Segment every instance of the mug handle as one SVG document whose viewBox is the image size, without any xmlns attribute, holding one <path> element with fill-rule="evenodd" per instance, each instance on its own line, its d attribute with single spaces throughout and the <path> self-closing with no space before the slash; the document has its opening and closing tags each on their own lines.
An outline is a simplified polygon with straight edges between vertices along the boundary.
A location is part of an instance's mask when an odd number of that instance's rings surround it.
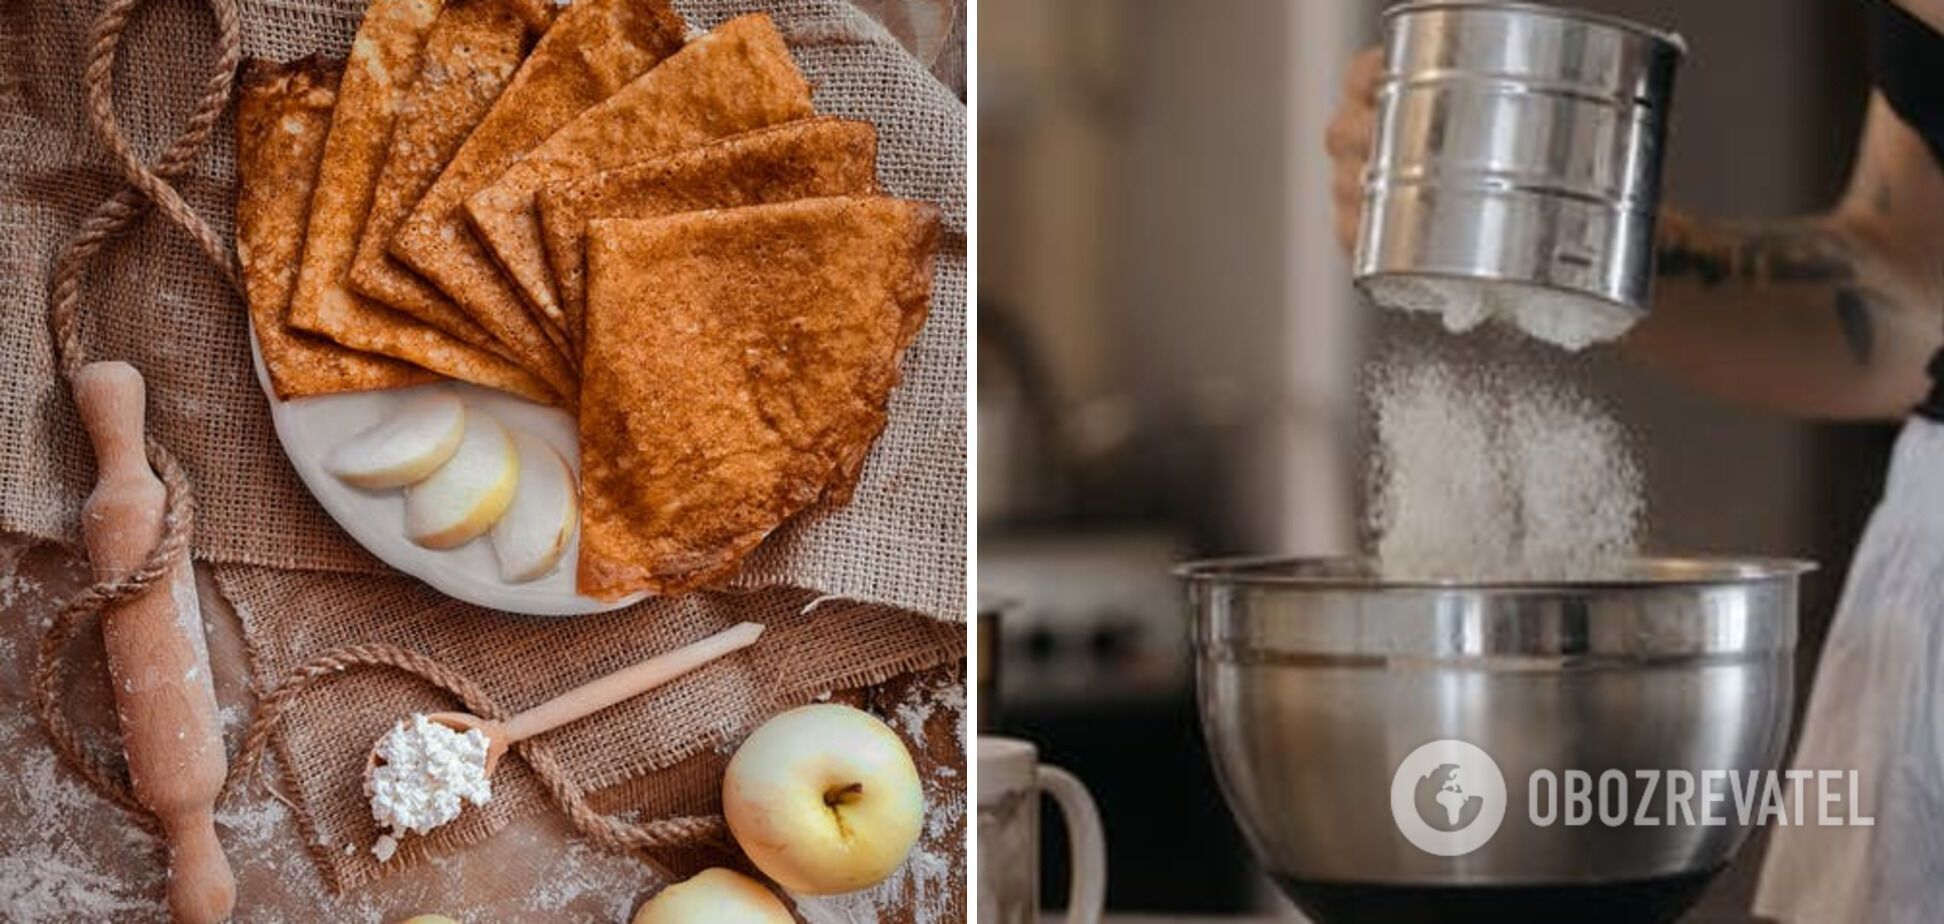
<svg viewBox="0 0 1944 924">
<path fill-rule="evenodd" d="M 1040 765 L 1036 771 L 1036 780 L 1040 789 L 1054 799 L 1066 822 L 1072 871 L 1068 894 L 1067 924 L 1098 924 L 1103 912 L 1106 880 L 1106 861 L 1104 849 L 1104 835 L 1096 805 L 1085 786 L 1073 775 L 1056 766 Z"/>
</svg>

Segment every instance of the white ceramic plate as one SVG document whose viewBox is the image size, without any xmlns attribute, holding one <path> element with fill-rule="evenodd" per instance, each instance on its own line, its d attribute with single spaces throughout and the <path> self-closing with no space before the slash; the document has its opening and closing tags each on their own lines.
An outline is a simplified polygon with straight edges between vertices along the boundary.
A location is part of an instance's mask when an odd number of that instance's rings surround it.
<svg viewBox="0 0 1944 924">
<path fill-rule="evenodd" d="M 404 535 L 404 491 L 368 491 L 350 486 L 324 471 L 323 460 L 331 449 L 382 420 L 411 393 L 441 389 L 458 395 L 469 407 L 488 411 L 510 428 L 524 430 L 549 442 L 568 462 L 578 479 L 580 469 L 576 420 L 560 409 L 538 405 L 498 391 L 455 382 L 442 382 L 400 389 L 278 400 L 272 388 L 252 329 L 251 343 L 256 377 L 270 405 L 273 424 L 290 464 L 322 507 L 352 538 L 383 562 L 451 597 L 480 606 L 521 614 L 562 616 L 609 611 L 637 602 L 645 594 L 610 603 L 575 593 L 578 530 L 552 573 L 526 584 L 502 581 L 489 539 L 484 536 L 454 550 L 430 550 L 410 542 Z"/>
</svg>

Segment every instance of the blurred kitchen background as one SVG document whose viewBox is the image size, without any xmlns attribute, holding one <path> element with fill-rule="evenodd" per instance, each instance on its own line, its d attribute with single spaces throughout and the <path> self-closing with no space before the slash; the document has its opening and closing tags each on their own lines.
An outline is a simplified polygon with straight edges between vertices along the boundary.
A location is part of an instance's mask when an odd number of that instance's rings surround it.
<svg viewBox="0 0 1944 924">
<path fill-rule="evenodd" d="M 1359 369 L 1377 345 L 1446 335 L 1427 323 L 1374 309 L 1354 295 L 1332 228 L 1322 131 L 1337 102 L 1345 59 L 1376 40 L 1381 2 L 1358 0 L 982 0 L 978 8 L 979 353 L 978 358 L 980 586 L 993 601 L 1005 600 L 996 699 L 980 702 L 988 728 L 1029 738 L 1094 789 L 1108 829 L 1111 911 L 1232 913 L 1285 907 L 1256 870 L 1213 784 L 1193 717 L 1182 608 L 1168 567 L 1182 558 L 1241 553 L 1327 554 L 1356 548 L 1366 455 L 1359 423 Z M 1591 0 L 1574 3 L 1682 32 L 1691 50 L 1677 83 L 1667 170 L 1668 200 L 1708 215 L 1763 218 L 1819 209 L 1843 188 L 1866 93 L 1864 5 L 1850 0 Z M 1714 403 L 1595 349 L 1567 367 L 1633 431 L 1648 483 L 1653 550 L 1796 554 L 1824 564 L 1806 585 L 1799 707 L 1855 540 L 1879 492 L 1893 426 L 1806 423 Z M 1716 916 L 1746 908 L 1761 850 L 1758 840 L 1703 905 Z M 1048 812 L 1044 883 L 1049 906 L 1065 901 L 1057 814 Z"/>
</svg>

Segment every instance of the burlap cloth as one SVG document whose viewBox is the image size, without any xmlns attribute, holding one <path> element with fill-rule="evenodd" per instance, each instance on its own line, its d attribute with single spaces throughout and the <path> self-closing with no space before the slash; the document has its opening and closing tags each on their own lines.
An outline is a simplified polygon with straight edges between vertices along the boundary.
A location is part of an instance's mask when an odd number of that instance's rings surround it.
<svg viewBox="0 0 1944 924">
<path fill-rule="evenodd" d="M 307 495 L 282 455 L 250 367 L 242 305 L 182 234 L 153 217 L 96 258 L 83 293 L 87 354 L 132 361 L 150 382 L 150 426 L 185 464 L 201 511 L 193 546 L 242 615 L 259 686 L 268 686 L 308 656 L 343 643 L 389 642 L 429 655 L 475 680 L 503 709 L 518 710 L 600 674 L 745 618 L 773 626 L 756 648 L 545 739 L 569 777 L 603 806 L 651 817 L 712 811 L 725 755 L 754 722 L 788 704 L 962 657 L 965 589 L 965 314 L 963 105 L 873 21 L 840 0 L 700 0 L 676 4 L 697 29 L 758 8 L 770 11 L 786 34 L 824 112 L 874 121 L 880 129 L 880 176 L 890 194 L 940 203 L 948 221 L 929 321 L 908 356 L 887 427 L 851 505 L 802 515 L 762 546 L 730 592 L 644 604 L 620 613 L 557 622 L 512 617 L 456 603 L 387 571 L 347 539 Z M 57 374 L 45 317 L 49 266 L 85 214 L 122 185 L 83 118 L 82 68 L 94 3 L 10 0 L 0 6 L 0 357 L 0 529 L 75 545 L 79 503 L 93 483 L 91 454 Z M 361 671 L 317 686 L 293 708 L 275 743 L 303 832 L 331 882 L 348 888 L 383 872 L 362 848 L 375 836 L 356 784 L 366 748 L 396 716 L 451 703 L 406 677 Z M 198 0 L 150 0 L 125 36 L 117 63 L 118 115 L 136 148 L 151 158 L 176 131 L 208 73 L 213 20 Z M 245 54 L 282 59 L 347 50 L 363 4 L 349 0 L 243 0 Z M 545 803 L 528 769 L 509 760 L 490 807 L 404 849 L 404 863 L 475 840 Z M 174 186 L 221 234 L 230 234 L 235 184 L 233 130 L 226 118 L 193 169 Z"/>
</svg>

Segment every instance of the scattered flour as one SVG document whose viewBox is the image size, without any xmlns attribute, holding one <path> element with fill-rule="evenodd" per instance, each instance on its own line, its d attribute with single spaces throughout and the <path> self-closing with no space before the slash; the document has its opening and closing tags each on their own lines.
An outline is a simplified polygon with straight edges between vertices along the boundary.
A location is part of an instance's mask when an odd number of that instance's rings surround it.
<svg viewBox="0 0 1944 924">
<path fill-rule="evenodd" d="M 1463 334 L 1492 318 L 1514 326 L 1530 336 L 1573 352 L 1617 338 L 1630 329 L 1640 316 L 1626 308 L 1600 299 L 1563 290 L 1452 277 L 1397 275 L 1383 275 L 1363 280 L 1364 289 L 1376 303 L 1393 309 L 1441 314 L 1447 331 Z"/>
<path fill-rule="evenodd" d="M 274 839 L 284 835 L 286 827 L 294 823 L 289 810 L 284 804 L 261 793 L 251 793 L 255 798 L 247 799 L 233 798 L 220 805 L 213 817 L 226 844 L 246 847 L 252 854 L 271 844 Z"/>
<path fill-rule="evenodd" d="M 106 859 L 119 853 L 153 851 L 153 838 L 130 824 L 99 840 L 78 838 L 73 830 L 74 820 L 99 814 L 101 800 L 61 768 L 25 711 L 0 718 L 0 742 L 8 745 L 9 757 L 0 773 L 0 811 L 15 822 L 0 828 L 0 920 L 25 924 L 114 919 L 148 920 L 164 913 L 159 898 L 160 871 L 134 878 L 114 871 Z"/>
<path fill-rule="evenodd" d="M 1371 524 L 1379 567 L 1385 578 L 1550 581 L 1596 579 L 1615 575 L 1637 549 L 1644 508 L 1640 475 L 1621 427 L 1593 402 L 1569 388 L 1516 365 L 1449 363 L 1435 358 L 1381 366 L 1373 378 L 1369 395 L 1376 417 L 1377 460 L 1371 483 Z"/>
<path fill-rule="evenodd" d="M 244 708 L 236 703 L 220 707 L 217 716 L 222 731 L 226 738 L 241 729 L 248 717 Z"/>
<path fill-rule="evenodd" d="M 21 574 L 20 564 L 30 546 L 21 543 L 0 545 L 0 608 L 11 608 L 22 595 L 35 592 L 39 589 L 36 581 Z"/>
<path fill-rule="evenodd" d="M 380 763 L 371 773 L 370 790 L 372 816 L 379 825 L 391 829 L 372 848 L 380 863 L 388 861 L 397 848 L 397 840 L 408 831 L 423 834 L 458 817 L 465 804 L 484 805 L 492 797 L 487 768 L 488 740 L 477 728 L 461 734 L 418 714 L 395 725 L 376 746 Z"/>
<path fill-rule="evenodd" d="M 16 856 L 0 856 L 0 909 L 6 910 L 10 922 L 61 922 L 79 920 L 103 920 L 158 911 L 155 902 L 139 889 L 95 869 L 83 867 L 60 855 L 46 851 Z"/>
<path fill-rule="evenodd" d="M 525 908 L 551 920 L 562 920 L 577 909 L 585 916 L 590 904 L 602 909 L 602 920 L 625 922 L 639 897 L 642 873 L 639 864 L 625 857 L 602 853 L 575 839 L 550 855 L 533 892 L 526 900 Z"/>
<path fill-rule="evenodd" d="M 50 576 L 58 580 L 87 575 L 85 562 L 72 556 L 60 556 L 51 562 L 47 560 L 49 547 L 39 546 L 15 536 L 0 544 L 0 610 L 11 610 L 24 601 L 48 598 L 50 592 L 43 579 Z M 44 625 L 52 616 L 54 607 L 48 606 L 39 621 Z M 37 552 L 34 562 L 40 570 L 28 568 L 29 555 Z M 17 607 L 22 611 L 33 612 L 35 608 Z"/>
</svg>

